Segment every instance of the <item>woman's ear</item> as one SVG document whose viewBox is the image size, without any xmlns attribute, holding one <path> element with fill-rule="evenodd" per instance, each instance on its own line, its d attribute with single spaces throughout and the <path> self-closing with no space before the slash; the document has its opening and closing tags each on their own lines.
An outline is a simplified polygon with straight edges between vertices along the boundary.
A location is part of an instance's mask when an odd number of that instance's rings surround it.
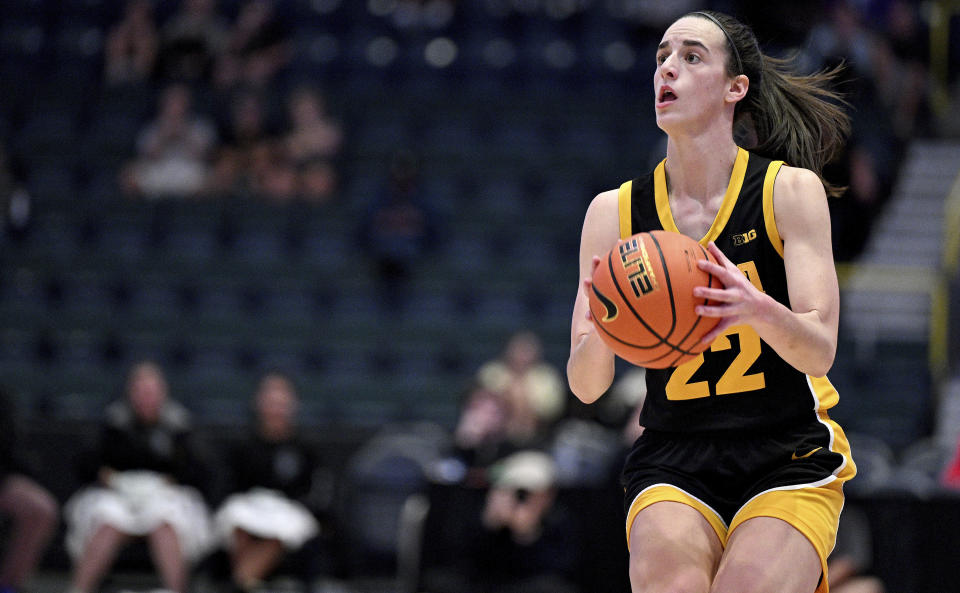
<svg viewBox="0 0 960 593">
<path fill-rule="evenodd" d="M 750 82 L 748 76 L 741 74 L 733 78 L 729 85 L 726 100 L 732 103 L 736 103 L 744 99 L 749 89 Z"/>
</svg>

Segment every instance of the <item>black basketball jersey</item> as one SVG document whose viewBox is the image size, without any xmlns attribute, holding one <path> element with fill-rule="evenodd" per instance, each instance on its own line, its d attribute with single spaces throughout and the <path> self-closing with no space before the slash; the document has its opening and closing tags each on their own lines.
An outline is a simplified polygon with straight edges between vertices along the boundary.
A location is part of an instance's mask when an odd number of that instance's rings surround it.
<svg viewBox="0 0 960 593">
<path fill-rule="evenodd" d="M 826 377 L 810 377 L 789 365 L 747 325 L 734 326 L 715 340 L 710 348 L 696 358 L 675 368 L 646 370 L 648 392 L 639 422 L 648 429 L 685 432 L 692 431 L 741 429 L 762 429 L 799 420 L 807 420 L 837 403 L 837 392 Z M 699 241 L 705 246 L 711 239 L 725 255 L 744 272 L 755 286 L 786 306 L 790 307 L 783 256 L 783 245 L 776 226 L 773 208 L 773 185 L 783 162 L 769 160 L 740 148 L 723 202 L 711 227 Z M 663 161 L 650 174 L 623 184 L 619 191 L 620 234 L 623 239 L 639 232 L 658 230 L 679 232 L 670 209 Z"/>
</svg>

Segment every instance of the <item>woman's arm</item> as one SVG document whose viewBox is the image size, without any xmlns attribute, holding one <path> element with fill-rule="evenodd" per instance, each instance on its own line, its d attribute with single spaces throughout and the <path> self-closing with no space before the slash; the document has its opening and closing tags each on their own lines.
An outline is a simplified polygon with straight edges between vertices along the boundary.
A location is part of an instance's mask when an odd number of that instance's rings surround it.
<svg viewBox="0 0 960 593">
<path fill-rule="evenodd" d="M 609 251 L 619 238 L 618 191 L 612 190 L 600 194 L 593 200 L 586 214 L 582 231 L 579 261 L 579 286 L 575 302 L 571 327 L 571 350 L 567 365 L 567 374 L 571 391 L 584 403 L 593 403 L 607 390 L 613 381 L 615 356 L 599 337 L 589 311 L 588 292 L 597 257 Z"/>
<path fill-rule="evenodd" d="M 708 343 L 733 325 L 748 324 L 786 361 L 799 371 L 817 377 L 825 375 L 832 365 L 836 353 L 839 311 L 839 292 L 832 252 L 830 218 L 824 189 L 818 177 L 809 170 L 783 166 L 774 184 L 774 215 L 784 248 L 784 260 L 791 308 L 786 307 L 760 291 L 712 244 L 708 247 L 721 265 L 703 261 L 699 264 L 702 269 L 718 277 L 724 285 L 723 289 L 696 288 L 694 295 L 720 301 L 720 305 L 700 306 L 696 309 L 703 315 L 721 318 L 721 323 L 703 339 Z"/>
</svg>

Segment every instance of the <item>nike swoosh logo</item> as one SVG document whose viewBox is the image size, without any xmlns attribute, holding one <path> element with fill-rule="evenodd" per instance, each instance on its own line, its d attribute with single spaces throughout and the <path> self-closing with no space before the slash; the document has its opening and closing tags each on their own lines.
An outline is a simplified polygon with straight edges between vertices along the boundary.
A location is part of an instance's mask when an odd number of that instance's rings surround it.
<svg viewBox="0 0 960 593">
<path fill-rule="evenodd" d="M 798 456 L 795 451 L 791 456 L 791 460 L 795 460 L 802 459 L 809 457 L 821 449 L 823 447 L 818 447 L 810 451 L 805 454 Z"/>
<path fill-rule="evenodd" d="M 617 318 L 618 314 L 618 309 L 615 303 L 610 299 L 601 293 L 594 284 L 593 288 L 593 292 L 604 307 L 606 311 L 606 314 L 601 321 L 608 323 Z"/>
</svg>

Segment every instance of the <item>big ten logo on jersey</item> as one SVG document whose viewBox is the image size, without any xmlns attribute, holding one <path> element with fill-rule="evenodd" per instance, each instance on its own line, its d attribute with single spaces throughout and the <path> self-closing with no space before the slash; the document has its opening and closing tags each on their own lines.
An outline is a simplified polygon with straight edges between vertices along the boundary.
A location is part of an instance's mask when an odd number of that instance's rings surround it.
<svg viewBox="0 0 960 593">
<path fill-rule="evenodd" d="M 747 232 L 733 235 L 732 238 L 734 246 L 738 246 L 743 245 L 757 238 L 757 233 L 755 229 L 752 229 Z"/>
<path fill-rule="evenodd" d="M 634 237 L 623 243 L 618 247 L 621 261 L 630 284 L 636 297 L 647 294 L 658 288 L 657 280 L 653 273 L 647 251 L 644 242 L 638 238 Z"/>
</svg>

